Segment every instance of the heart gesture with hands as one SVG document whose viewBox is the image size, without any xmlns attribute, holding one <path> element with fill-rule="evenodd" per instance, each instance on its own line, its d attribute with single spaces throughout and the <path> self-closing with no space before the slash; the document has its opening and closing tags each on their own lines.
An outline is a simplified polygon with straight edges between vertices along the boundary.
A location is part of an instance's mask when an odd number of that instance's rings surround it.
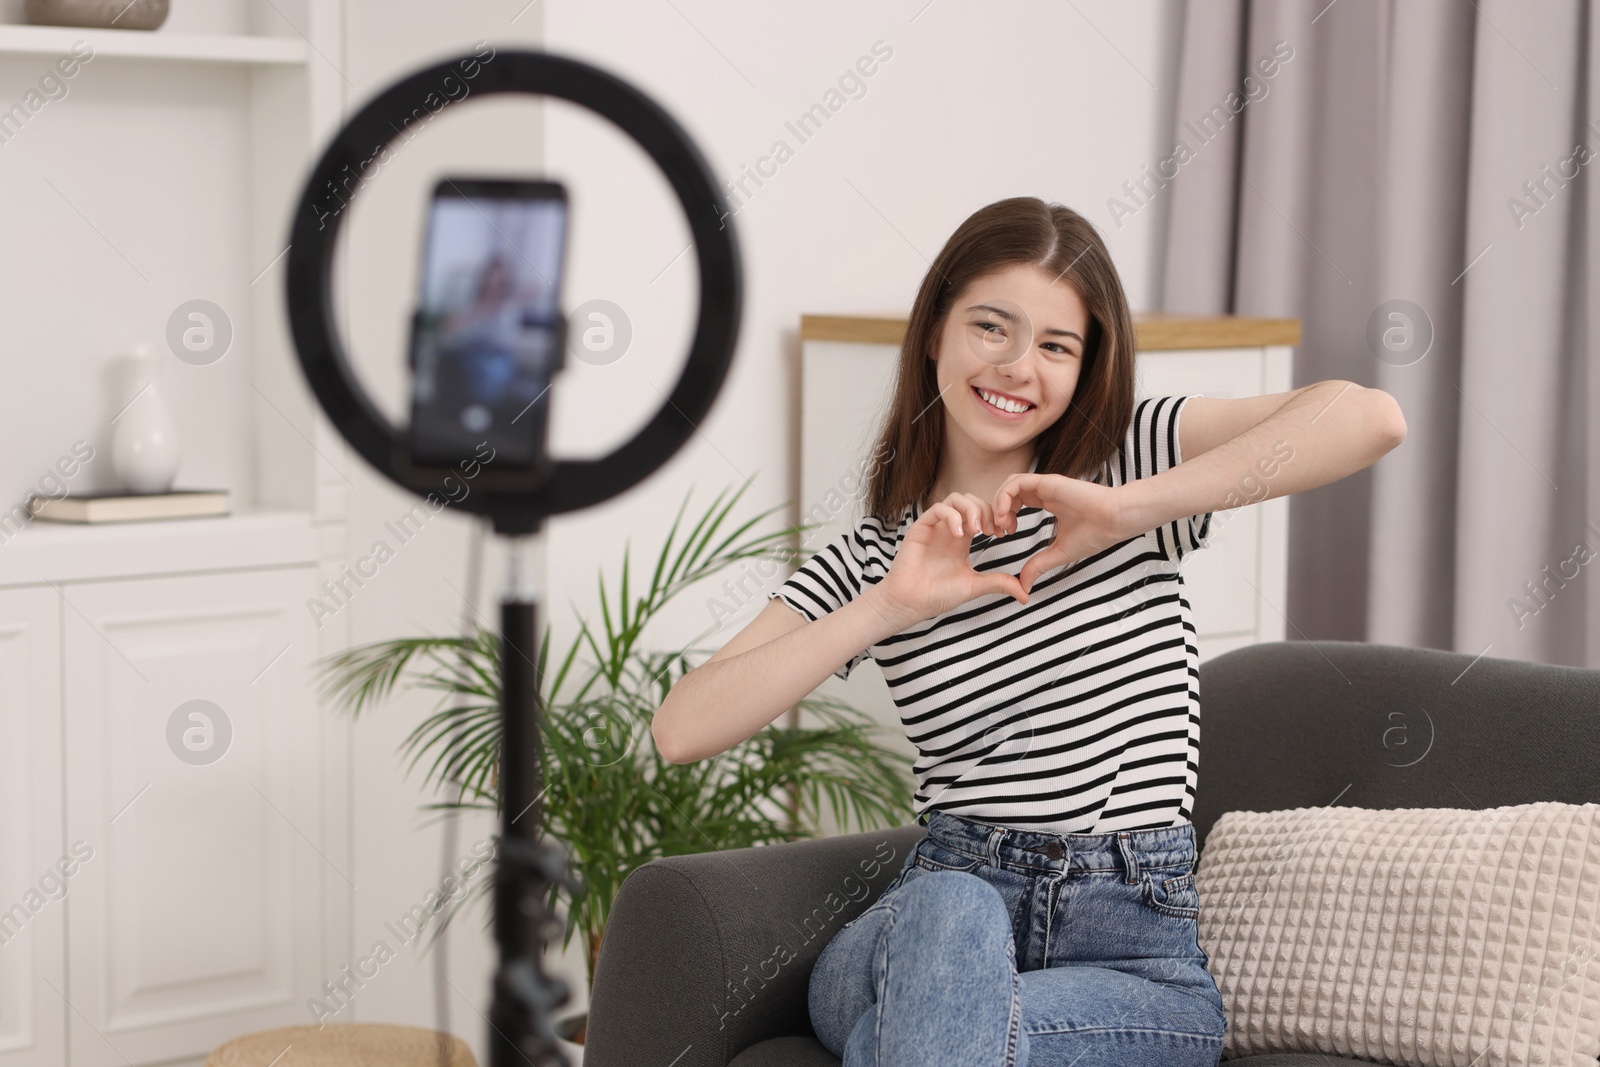
<svg viewBox="0 0 1600 1067">
<path fill-rule="evenodd" d="M 968 493 L 954 492 L 925 510 L 909 528 L 885 577 L 871 589 L 883 613 L 906 626 L 944 613 L 978 597 L 994 594 L 1009 595 L 1026 605 L 1033 581 L 1045 571 L 1074 562 L 1123 539 L 1121 500 L 1110 487 L 1054 474 L 1023 473 L 1006 479 L 992 504 Z M 1050 543 L 1028 559 L 1017 577 L 1000 570 L 976 571 L 970 563 L 971 539 L 977 533 L 996 535 L 1016 531 L 1016 511 L 1023 506 L 1041 507 L 1057 517 L 1057 533 Z"/>
<path fill-rule="evenodd" d="M 979 572 L 970 565 L 971 538 L 977 533 L 999 533 L 992 505 L 971 494 L 952 492 L 944 500 L 934 503 L 911 524 L 895 554 L 887 575 L 871 589 L 884 615 L 906 626 L 945 613 L 977 597 L 997 593 L 1012 596 L 1025 605 L 1028 595 L 1017 577 L 999 570 Z"/>
<path fill-rule="evenodd" d="M 996 495 L 993 511 L 994 520 L 1002 530 L 1015 532 L 1017 510 L 1023 506 L 1039 507 L 1051 513 L 1056 518 L 1056 532 L 1050 543 L 1027 559 L 1018 577 L 1023 590 L 1029 590 L 1039 575 L 1056 567 L 1077 562 L 1126 538 L 1121 498 L 1112 487 L 1057 474 L 1029 472 L 1013 475 L 1003 482 Z"/>
</svg>

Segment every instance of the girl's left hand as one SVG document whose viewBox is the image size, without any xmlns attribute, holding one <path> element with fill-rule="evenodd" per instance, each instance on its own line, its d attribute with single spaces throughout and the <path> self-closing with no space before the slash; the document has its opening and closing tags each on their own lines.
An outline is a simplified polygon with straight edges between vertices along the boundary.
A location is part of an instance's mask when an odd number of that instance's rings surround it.
<svg viewBox="0 0 1600 1067">
<path fill-rule="evenodd" d="M 1061 565 L 1074 563 L 1123 540 L 1129 535 L 1123 530 L 1122 498 L 1114 488 L 1057 474 L 1019 473 L 1011 476 L 1000 486 L 993 503 L 994 519 L 999 529 L 1008 533 L 1016 531 L 1016 511 L 1023 506 L 1041 507 L 1056 517 L 1056 532 L 1050 543 L 1026 560 L 1019 576 L 1022 587 L 1030 592 L 1033 580 L 1041 574 Z"/>
</svg>

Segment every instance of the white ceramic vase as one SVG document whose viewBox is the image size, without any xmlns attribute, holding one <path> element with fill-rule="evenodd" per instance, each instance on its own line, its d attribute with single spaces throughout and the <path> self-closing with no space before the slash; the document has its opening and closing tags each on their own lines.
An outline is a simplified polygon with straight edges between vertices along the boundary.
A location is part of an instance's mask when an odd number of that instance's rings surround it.
<svg viewBox="0 0 1600 1067">
<path fill-rule="evenodd" d="M 163 492 L 170 488 L 175 477 L 180 458 L 176 423 L 166 405 L 157 381 L 158 372 L 156 350 L 148 344 L 139 344 L 133 349 L 129 357 L 132 369 L 131 383 L 124 402 L 126 406 L 116 418 L 112 441 L 112 465 L 123 487 L 129 491 L 145 493 Z"/>
</svg>

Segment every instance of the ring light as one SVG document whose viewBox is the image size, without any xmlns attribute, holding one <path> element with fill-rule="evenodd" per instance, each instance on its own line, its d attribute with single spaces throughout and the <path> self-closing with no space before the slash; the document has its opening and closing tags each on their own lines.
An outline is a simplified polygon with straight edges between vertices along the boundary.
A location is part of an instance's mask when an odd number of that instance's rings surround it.
<svg viewBox="0 0 1600 1067">
<path fill-rule="evenodd" d="M 681 126 L 653 100 L 615 76 L 576 60 L 541 52 L 502 50 L 478 66 L 473 93 L 525 93 L 565 99 L 602 115 L 638 143 L 668 179 L 689 223 L 699 271 L 700 306 L 687 363 L 666 403 L 632 438 L 601 459 L 554 459 L 547 475 L 485 469 L 474 481 L 477 489 L 454 506 L 492 517 L 497 533 L 535 533 L 545 516 L 577 510 L 619 495 L 661 467 L 687 440 L 721 388 L 732 359 L 742 300 L 741 268 L 724 197 L 706 162 Z M 345 212 L 318 212 L 317 199 L 348 173 L 362 174 L 446 77 L 459 77 L 456 59 L 416 72 L 391 86 L 363 107 L 336 135 L 314 168 L 292 221 L 287 272 L 287 296 L 291 332 L 305 375 L 322 408 L 353 448 L 381 473 L 420 496 L 437 489 L 445 468 L 412 466 L 406 437 L 378 411 L 356 380 L 336 327 L 331 290 L 333 255 Z"/>
</svg>

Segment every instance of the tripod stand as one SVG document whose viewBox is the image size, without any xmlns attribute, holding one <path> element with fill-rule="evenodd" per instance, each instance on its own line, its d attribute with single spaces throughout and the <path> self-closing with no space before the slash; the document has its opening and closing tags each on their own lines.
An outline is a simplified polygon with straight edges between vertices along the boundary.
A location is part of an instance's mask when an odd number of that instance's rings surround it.
<svg viewBox="0 0 1600 1067">
<path fill-rule="evenodd" d="M 729 212 L 713 172 L 680 125 L 651 99 L 625 81 L 585 63 L 543 52 L 503 49 L 486 61 L 478 55 L 438 63 L 402 78 L 362 107 L 334 137 L 309 176 L 290 226 L 286 295 L 292 338 L 308 384 L 330 421 L 358 454 L 380 473 L 418 496 L 436 492 L 451 469 L 413 463 L 405 432 L 386 421 L 356 380 L 335 324 L 332 279 L 336 239 L 348 211 L 329 209 L 327 189 L 355 193 L 414 116 L 471 65 L 475 99 L 500 93 L 523 93 L 564 98 L 604 116 L 640 144 L 674 189 L 691 231 L 700 281 L 700 304 L 689 356 L 671 395 L 646 425 L 610 454 L 597 460 L 551 459 L 542 439 L 535 441 L 535 463 L 524 469 L 482 470 L 457 507 L 492 518 L 494 530 L 512 540 L 511 580 L 501 605 L 502 665 L 501 832 L 494 887 L 494 931 L 500 956 L 489 1015 L 489 1067 L 567 1066 L 551 1024 L 552 1013 L 570 996 L 566 984 L 542 971 L 543 949 L 561 926 L 546 904 L 552 885 L 568 884 L 561 851 L 540 837 L 540 752 L 537 605 L 521 550 L 549 516 L 585 508 L 621 493 L 653 474 L 686 442 L 715 399 L 731 364 L 742 302 L 742 275 Z"/>
</svg>

